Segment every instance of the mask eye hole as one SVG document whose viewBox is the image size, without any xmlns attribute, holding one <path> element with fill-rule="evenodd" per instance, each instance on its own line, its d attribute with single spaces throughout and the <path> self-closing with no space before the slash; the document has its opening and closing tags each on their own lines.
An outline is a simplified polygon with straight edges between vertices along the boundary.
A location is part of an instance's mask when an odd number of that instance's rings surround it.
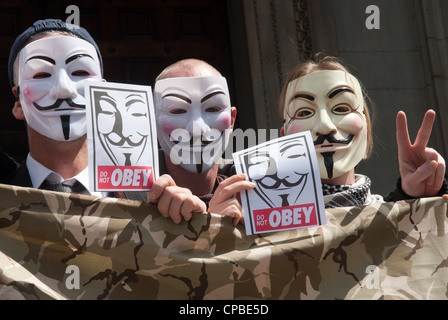
<svg viewBox="0 0 448 320">
<path fill-rule="evenodd" d="M 84 77 L 90 76 L 90 73 L 84 70 L 79 70 L 75 71 L 71 73 L 73 75 L 71 76 Z"/>
<path fill-rule="evenodd" d="M 51 77 L 51 74 L 49 73 L 43 72 L 42 72 L 35 74 L 33 77 L 33 79 L 42 79 Z"/>
<path fill-rule="evenodd" d="M 177 109 L 170 110 L 170 114 L 178 115 L 181 114 L 185 114 L 187 111 L 184 109 L 177 108 Z"/>
<path fill-rule="evenodd" d="M 221 111 L 221 108 L 216 106 L 214 107 L 209 107 L 205 109 L 206 112 L 215 113 Z"/>
<path fill-rule="evenodd" d="M 341 104 L 336 106 L 332 109 L 333 113 L 337 115 L 344 115 L 348 114 L 352 112 L 352 108 L 349 106 L 345 104 Z"/>
<path fill-rule="evenodd" d="M 311 117 L 316 113 L 312 110 L 307 108 L 302 108 L 298 110 L 297 110 L 293 118 L 296 119 L 306 119 Z"/>
</svg>

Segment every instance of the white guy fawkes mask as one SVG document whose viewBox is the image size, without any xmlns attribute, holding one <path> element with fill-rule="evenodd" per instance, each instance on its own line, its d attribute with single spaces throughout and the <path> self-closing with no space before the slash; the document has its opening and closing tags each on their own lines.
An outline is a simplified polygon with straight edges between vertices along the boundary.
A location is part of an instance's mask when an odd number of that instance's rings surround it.
<svg viewBox="0 0 448 320">
<path fill-rule="evenodd" d="M 75 37 L 67 36 L 56 36 L 43 38 L 32 42 L 24 47 L 20 52 L 18 71 L 18 79 L 20 100 L 27 124 L 36 131 L 49 138 L 59 141 L 69 141 L 74 140 L 86 134 L 86 119 L 84 85 L 84 80 L 89 79 L 101 80 L 101 69 L 97 53 L 93 45 L 86 41 Z"/>
<path fill-rule="evenodd" d="M 226 79 L 220 76 L 209 76 L 205 77 L 188 77 L 170 78 L 157 81 L 155 85 L 155 112 L 157 123 L 158 140 L 165 154 L 170 155 L 170 159 L 174 164 L 179 165 L 189 172 L 196 173 L 202 173 L 208 171 L 218 160 L 226 149 L 229 139 L 232 120 L 230 99 Z"/>
<path fill-rule="evenodd" d="M 361 87 L 356 78 L 345 72 L 337 70 L 321 71 L 312 73 L 289 82 L 286 94 L 284 112 L 285 124 L 284 129 L 285 135 L 310 130 L 313 137 L 322 179 L 336 178 L 350 171 L 365 157 L 367 145 L 367 124 L 364 112 L 364 101 Z"/>
</svg>

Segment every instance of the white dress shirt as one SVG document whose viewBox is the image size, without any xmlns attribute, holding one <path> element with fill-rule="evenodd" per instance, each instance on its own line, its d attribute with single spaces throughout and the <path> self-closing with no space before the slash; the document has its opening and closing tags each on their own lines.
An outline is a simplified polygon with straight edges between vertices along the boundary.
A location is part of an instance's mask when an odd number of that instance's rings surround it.
<svg viewBox="0 0 448 320">
<path fill-rule="evenodd" d="M 29 153 L 26 160 L 27 166 L 31 180 L 33 188 L 39 188 L 43 181 L 47 180 L 51 183 L 63 183 L 67 185 L 72 186 L 77 180 L 84 186 L 86 190 L 80 193 L 82 194 L 93 195 L 102 197 L 106 197 L 108 193 L 97 192 L 93 191 L 93 188 L 90 188 L 89 178 L 88 167 L 87 167 L 74 177 L 64 180 L 61 175 L 47 168 L 34 159 Z"/>
</svg>

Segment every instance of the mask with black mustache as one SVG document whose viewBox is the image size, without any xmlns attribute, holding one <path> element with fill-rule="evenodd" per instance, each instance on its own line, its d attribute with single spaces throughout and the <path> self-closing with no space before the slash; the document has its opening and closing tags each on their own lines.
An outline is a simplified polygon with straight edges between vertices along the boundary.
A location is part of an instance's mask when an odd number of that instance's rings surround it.
<svg viewBox="0 0 448 320">
<path fill-rule="evenodd" d="M 314 139 L 314 144 L 315 146 L 320 145 L 327 141 L 332 144 L 340 144 L 347 145 L 353 140 L 354 136 L 354 135 L 350 134 L 347 138 L 347 139 L 340 140 L 335 138 L 334 136 L 330 134 L 325 134 L 327 135 L 320 135 L 315 141 Z M 322 157 L 324 158 L 324 162 L 327 173 L 327 175 L 329 179 L 333 178 L 333 173 L 334 163 L 333 156 L 335 152 L 321 152 Z"/>
<path fill-rule="evenodd" d="M 208 170 L 216 163 L 216 157 L 220 156 L 223 151 L 222 148 L 224 132 L 215 132 L 217 137 L 196 136 L 192 136 L 184 142 L 182 139 L 172 139 L 174 146 L 171 151 L 173 155 L 177 151 L 177 157 L 182 158 L 182 164 L 195 165 L 196 172 L 199 174 Z"/>
<path fill-rule="evenodd" d="M 22 49 L 18 58 L 18 82 L 20 103 L 28 126 L 42 135 L 57 141 L 70 141 L 75 140 L 85 135 L 87 131 L 84 91 L 84 83 L 86 79 L 101 80 L 102 76 L 98 55 L 93 45 L 82 39 L 70 36 L 57 35 L 59 36 L 45 37 L 31 42 Z"/>
<path fill-rule="evenodd" d="M 85 134 L 85 130 L 75 131 L 75 135 L 71 131 L 72 123 L 83 123 L 85 127 L 85 120 L 83 121 L 83 116 L 85 119 L 85 105 L 76 103 L 72 99 L 68 98 L 66 99 L 58 99 L 52 104 L 48 106 L 42 106 L 33 101 L 33 105 L 42 115 L 47 122 L 51 122 L 56 127 L 54 131 L 47 132 L 47 129 L 37 129 L 35 124 L 33 128 L 40 133 L 55 140 L 67 141 L 76 139 Z M 75 115 L 75 122 L 71 119 L 72 114 Z M 63 139 L 57 138 L 62 134 Z M 82 134 L 76 133 L 76 132 L 80 132 Z M 59 125 L 55 124 L 59 122 Z M 20 92 L 19 86 L 18 91 Z"/>
<path fill-rule="evenodd" d="M 361 85 L 355 77 L 347 72 L 340 70 L 320 70 L 305 75 L 293 80 L 288 83 L 285 98 L 285 103 L 283 113 L 285 121 L 284 129 L 285 135 L 309 130 L 316 139 L 315 144 L 321 179 L 330 179 L 340 177 L 353 170 L 358 163 L 365 157 L 368 144 L 369 129 L 366 105 Z"/>
</svg>

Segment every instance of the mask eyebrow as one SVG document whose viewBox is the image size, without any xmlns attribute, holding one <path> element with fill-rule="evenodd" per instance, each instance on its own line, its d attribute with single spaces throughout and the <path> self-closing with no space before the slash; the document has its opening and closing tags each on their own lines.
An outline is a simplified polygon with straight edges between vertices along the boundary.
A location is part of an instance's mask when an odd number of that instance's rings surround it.
<svg viewBox="0 0 448 320">
<path fill-rule="evenodd" d="M 333 91 L 329 93 L 328 97 L 330 98 L 328 99 L 332 99 L 337 95 L 342 92 L 349 92 L 353 94 L 355 94 L 353 90 L 352 89 L 347 87 L 342 87 L 344 88 L 338 88 Z"/>
<path fill-rule="evenodd" d="M 221 91 L 215 91 L 217 92 L 213 92 L 207 95 L 201 99 L 201 103 L 202 103 L 207 100 L 214 96 L 215 95 L 220 94 L 224 94 L 225 96 L 225 93 Z"/>
<path fill-rule="evenodd" d="M 163 99 L 167 97 L 171 97 L 170 96 L 178 98 L 185 101 L 190 104 L 192 103 L 190 99 L 184 96 L 177 94 L 168 94 L 162 97 L 162 99 Z"/>
<path fill-rule="evenodd" d="M 262 156 L 269 156 L 269 152 L 262 150 L 258 150 L 260 149 L 256 150 L 252 153 L 248 155 L 248 160 L 249 162 L 254 158 Z"/>
<path fill-rule="evenodd" d="M 293 147 L 300 146 L 298 147 L 303 147 L 304 145 L 304 144 L 300 142 L 296 142 L 291 144 L 288 142 L 284 144 L 279 151 L 282 154 L 287 150 Z"/>
<path fill-rule="evenodd" d="M 132 104 L 136 102 L 140 102 L 144 103 L 142 96 L 137 94 L 131 94 L 126 97 L 126 99 L 127 99 L 131 97 L 135 97 L 134 99 L 128 100 L 125 104 L 126 108 L 127 107 Z"/>
<path fill-rule="evenodd" d="M 297 93 L 299 94 L 294 95 L 292 99 L 290 100 L 292 101 L 296 99 L 301 98 L 311 101 L 313 101 L 316 99 L 312 96 L 307 94 L 301 93 Z"/>
<path fill-rule="evenodd" d="M 90 55 L 88 54 L 76 54 L 66 59 L 65 64 L 68 64 L 73 61 L 79 58 L 84 57 L 84 56 L 89 57 L 93 60 L 95 59 Z"/>
<path fill-rule="evenodd" d="M 56 64 L 55 60 L 52 59 L 52 58 L 45 56 L 36 56 L 29 58 L 26 62 L 26 63 L 31 60 L 36 59 L 40 59 L 48 62 L 54 65 Z"/>
<path fill-rule="evenodd" d="M 134 96 L 135 97 L 142 98 L 142 96 L 138 94 L 131 94 L 127 96 L 126 97 L 127 100 L 129 97 L 133 97 Z"/>
<path fill-rule="evenodd" d="M 104 92 L 99 98 L 98 100 L 104 100 L 109 102 L 115 106 L 116 106 L 116 100 L 106 92 Z"/>
</svg>

